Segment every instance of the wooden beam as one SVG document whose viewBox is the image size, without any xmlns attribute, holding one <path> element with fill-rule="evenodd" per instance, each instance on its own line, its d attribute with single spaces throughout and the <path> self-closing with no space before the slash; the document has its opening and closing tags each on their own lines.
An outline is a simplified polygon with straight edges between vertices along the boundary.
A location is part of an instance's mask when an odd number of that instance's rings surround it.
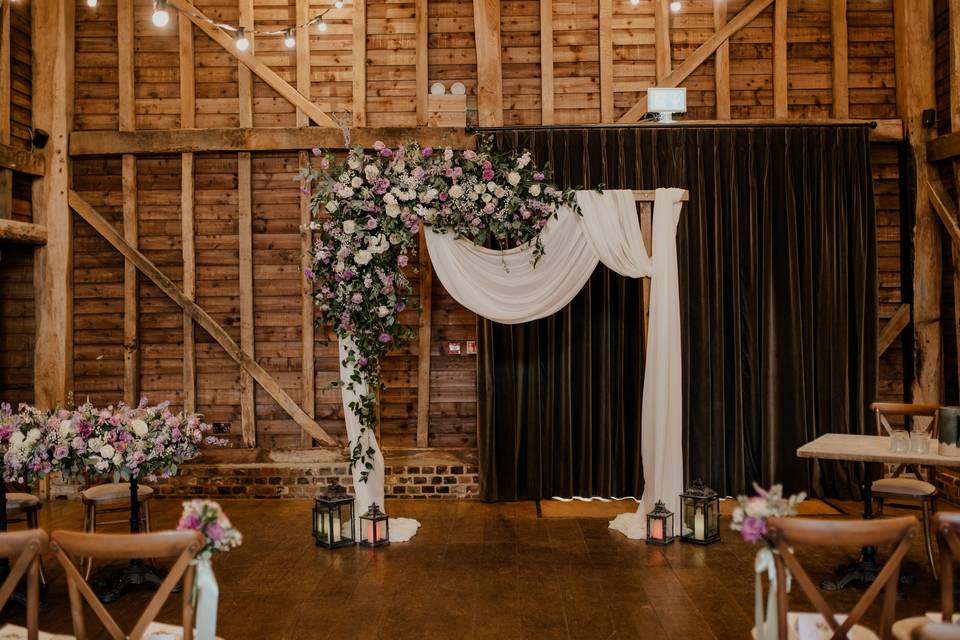
<svg viewBox="0 0 960 640">
<path fill-rule="evenodd" d="M 752 0 L 749 4 L 698 48 L 680 65 L 665 77 L 657 82 L 657 87 L 676 87 L 684 80 L 717 50 L 727 40 L 750 22 L 771 4 L 774 0 Z M 619 122 L 625 123 L 638 122 L 645 114 L 647 110 L 647 99 L 645 94 L 638 102 L 620 118 Z"/>
<path fill-rule="evenodd" d="M 239 152 L 238 157 L 238 230 L 240 321 L 240 347 L 250 359 L 255 359 L 253 278 L 253 250 L 252 233 L 253 217 L 252 194 L 252 158 L 250 152 Z M 256 447 L 256 409 L 254 380 L 248 371 L 240 370 L 241 427 L 243 445 L 249 447 Z M 239 68 L 239 123 L 241 127 L 253 128 L 253 75 L 242 63 Z M 252 31 L 254 27 L 253 10 L 253 0 L 239 0 L 240 10 L 240 25 L 247 30 L 250 46 L 249 53 L 253 53 L 255 44 Z"/>
<path fill-rule="evenodd" d="M 847 9 L 847 0 L 831 0 L 831 36 L 832 58 L 832 94 L 833 108 L 832 115 L 836 118 L 849 118 L 848 44 Z"/>
<path fill-rule="evenodd" d="M 949 24 L 948 35 L 950 42 L 948 51 L 950 96 L 949 100 L 951 132 L 960 132 L 960 0 L 949 0 Z M 951 202 L 948 210 L 950 221 L 955 224 L 951 232 L 953 240 L 951 244 L 953 299 L 954 297 L 954 328 L 955 346 L 960 354 L 960 241 L 954 233 L 958 231 L 956 215 L 957 207 Z M 953 159 L 952 164 L 955 185 L 960 186 L 960 159 Z M 932 203 L 942 219 L 944 217 L 936 203 Z M 956 364 L 958 376 L 960 374 L 960 360 Z M 940 188 L 945 196 L 947 194 L 941 183 Z M 932 175 L 937 176 L 937 171 L 930 171 Z"/>
<path fill-rule="evenodd" d="M 338 129 L 311 127 L 258 127 L 252 128 L 145 130 L 133 132 L 99 131 L 76 131 L 71 137 L 70 151 L 72 156 L 109 155 L 126 153 L 151 154 L 256 151 L 298 151 L 308 148 L 342 149 L 346 147 L 342 131 Z M 417 140 L 423 146 L 431 145 L 437 147 L 450 146 L 457 149 L 476 148 L 475 135 L 458 128 L 427 128 L 356 128 L 350 130 L 351 145 L 359 145 L 370 148 L 378 139 L 393 147 L 409 140 Z"/>
<path fill-rule="evenodd" d="M 428 118 L 428 105 L 427 107 L 429 89 L 428 84 L 428 4 L 427 0 L 415 0 L 415 80 L 416 102 L 416 116 L 418 126 L 426 126 Z"/>
<path fill-rule="evenodd" d="M 902 304 L 891 318 L 887 322 L 878 334 L 878 345 L 877 350 L 878 358 L 882 356 L 889 347 L 890 347 L 910 321 L 910 305 L 906 304 Z"/>
<path fill-rule="evenodd" d="M 725 41 L 717 49 L 715 53 L 715 82 L 716 104 L 716 118 L 722 120 L 727 120 L 731 118 L 730 88 L 730 71 L 729 42 Z M 715 31 L 719 31 L 727 23 L 727 0 L 714 0 L 714 23 Z"/>
<path fill-rule="evenodd" d="M 503 102 L 500 24 L 500 7 L 499 0 L 473 0 L 475 35 L 477 58 L 477 89 L 478 117 L 480 126 L 503 126 Z"/>
<path fill-rule="evenodd" d="M 315 303 L 313 298 L 312 283 L 305 275 L 312 265 L 313 234 L 307 229 L 301 235 L 301 350 L 301 404 L 305 412 L 315 418 L 315 314 Z M 301 180 L 300 215 L 301 226 L 305 230 L 311 221 L 310 195 L 305 191 L 309 183 L 305 180 Z M 305 151 L 298 154 L 301 170 L 309 165 L 309 156 Z M 312 438 L 304 431 L 301 440 L 301 446 L 312 446 Z"/>
<path fill-rule="evenodd" d="M 311 49 L 309 27 L 297 29 L 295 33 L 296 45 L 296 78 L 297 90 L 306 98 L 311 100 Z M 296 25 L 305 24 L 311 17 L 309 0 L 296 0 Z M 297 127 L 303 127 L 309 126 L 309 120 L 306 113 L 297 108 Z"/>
<path fill-rule="evenodd" d="M 314 122 L 323 127 L 338 127 L 337 123 L 330 117 L 283 79 L 255 56 L 248 51 L 240 51 L 235 48 L 233 38 L 220 29 L 210 23 L 209 19 L 197 9 L 188 4 L 187 0 L 168 0 L 169 4 L 191 20 L 197 27 L 237 59 L 275 91 L 294 106 L 303 109 Z"/>
<path fill-rule="evenodd" d="M 658 84 L 670 74 L 672 66 L 672 58 L 670 32 L 670 17 L 669 0 L 654 0 L 654 32 L 656 76 Z"/>
<path fill-rule="evenodd" d="M 942 257 L 940 227 L 927 190 L 930 167 L 926 160 L 926 147 L 931 131 L 922 124 L 922 111 L 935 106 L 933 14 L 932 2 L 894 2 L 896 85 L 898 114 L 903 120 L 908 145 L 907 160 L 912 169 L 907 171 L 908 179 L 907 192 L 912 193 L 915 223 L 914 230 L 914 264 L 912 312 L 913 316 L 915 377 L 912 383 L 912 402 L 941 402 L 943 398 L 943 370 L 941 312 Z"/>
<path fill-rule="evenodd" d="M 191 301 L 195 301 L 196 293 L 195 220 L 195 194 L 194 171 L 195 159 L 193 153 L 182 153 L 181 158 L 181 239 L 183 263 L 183 273 L 182 282 L 184 295 Z M 178 17 L 179 23 L 180 117 L 181 127 L 191 128 L 195 127 L 196 96 L 195 77 L 194 36 L 192 23 L 187 19 Z M 196 350 L 194 320 L 185 312 L 182 319 L 183 327 L 183 360 L 182 365 L 183 407 L 188 412 L 197 412 Z"/>
<path fill-rule="evenodd" d="M 35 402 L 40 409 L 51 409 L 66 402 L 68 392 L 73 386 L 73 220 L 67 201 L 71 178 L 70 164 L 67 152 L 70 130 L 73 120 L 74 20 L 75 2 L 71 0 L 48 0 L 32 3 L 32 124 L 51 134 L 43 153 L 49 174 L 34 182 L 32 189 L 33 222 L 47 228 L 47 243 L 35 251 L 34 274 L 36 333 L 34 368 L 34 384 Z"/>
<path fill-rule="evenodd" d="M 960 130 L 938 136 L 929 141 L 927 147 L 926 158 L 928 162 L 936 162 L 946 160 L 951 160 L 960 157 Z"/>
<path fill-rule="evenodd" d="M 927 179 L 926 185 L 931 203 L 953 243 L 960 244 L 960 225 L 957 220 L 957 206 L 952 200 L 938 176 L 930 172 Z"/>
<path fill-rule="evenodd" d="M 293 401 L 276 380 L 252 358 L 246 355 L 225 329 L 202 308 L 189 298 L 153 263 L 137 249 L 129 245 L 119 232 L 76 192 L 69 190 L 69 205 L 123 256 L 132 260 L 141 272 L 203 328 L 226 352 L 242 369 L 247 371 L 296 423 L 318 440 L 326 444 L 335 446 L 339 443 L 328 434 Z"/>
<path fill-rule="evenodd" d="M 137 268 L 130 260 L 125 260 L 123 274 L 123 352 L 124 358 L 123 391 L 124 402 L 134 407 L 139 401 L 140 378 L 139 337 L 139 293 Z M 135 90 L 134 49 L 135 27 L 133 0 L 118 0 L 117 10 L 118 58 L 118 122 L 120 131 L 135 131 Z M 121 182 L 123 230 L 125 240 L 136 248 L 138 244 L 137 169 L 136 157 L 131 154 L 124 154 L 121 164 Z"/>
<path fill-rule="evenodd" d="M 418 327 L 419 338 L 418 351 L 417 423 L 417 447 L 429 447 L 429 417 L 431 386 L 432 298 L 433 273 L 424 235 L 425 231 L 421 228 L 419 243 L 419 287 L 420 315 Z"/>
<path fill-rule="evenodd" d="M 354 0 L 352 24 L 353 35 L 352 40 L 352 66 L 353 82 L 352 95 L 353 115 L 352 122 L 354 127 L 366 127 L 366 66 L 367 62 L 366 55 L 367 50 L 366 35 L 366 0 Z"/>
<path fill-rule="evenodd" d="M 788 0 L 775 0 L 773 50 L 773 68 L 774 118 L 788 118 L 788 77 L 787 54 L 787 30 Z"/>
<path fill-rule="evenodd" d="M 613 37 L 613 0 L 598 0 L 599 72 L 600 94 L 600 105 L 601 123 L 611 123 L 615 120 L 614 97 L 614 87 L 613 64 L 614 60 Z"/>
<path fill-rule="evenodd" d="M 0 7 L 0 144 L 10 145 L 12 121 L 11 114 L 11 72 L 12 62 L 10 33 L 11 29 L 11 2 L 1 2 Z M 11 218 L 13 213 L 13 175 L 9 169 L 0 168 L 0 219 Z"/>
<path fill-rule="evenodd" d="M 47 242 L 47 229 L 41 225 L 22 222 L 4 218 L 0 218 L 0 242 L 21 243 L 25 244 L 42 245 Z"/>
<path fill-rule="evenodd" d="M 541 113 L 541 124 L 547 125 L 554 124 L 555 119 L 554 110 L 554 86 L 553 25 L 553 0 L 541 0 L 539 7 L 540 29 Z"/>
<path fill-rule="evenodd" d="M 45 154 L 0 143 L 0 168 L 9 169 L 19 172 L 39 177 L 45 175 Z"/>
</svg>

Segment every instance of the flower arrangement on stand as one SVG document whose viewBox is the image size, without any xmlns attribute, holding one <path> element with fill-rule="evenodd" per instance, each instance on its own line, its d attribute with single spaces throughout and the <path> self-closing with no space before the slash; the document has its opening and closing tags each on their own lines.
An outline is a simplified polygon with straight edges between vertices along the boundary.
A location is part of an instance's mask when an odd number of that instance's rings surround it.
<svg viewBox="0 0 960 640">
<path fill-rule="evenodd" d="M 380 360 L 391 350 L 408 344 L 414 335 L 412 329 L 400 321 L 411 290 L 408 274 L 422 224 L 482 246 L 494 242 L 501 248 L 533 242 L 535 261 L 544 251 L 538 235 L 551 217 L 555 217 L 561 205 L 575 206 L 573 193 L 550 186 L 548 169 L 537 169 L 529 153 L 518 155 L 493 152 L 487 142 L 477 151 L 436 150 L 408 143 L 394 150 L 377 141 L 371 154 L 358 147 L 350 150 L 343 159 L 314 148 L 316 163 L 298 176 L 311 200 L 313 219 L 306 232 L 316 232 L 311 266 L 304 275 L 312 282 L 321 327 L 331 327 L 345 348 L 342 366 L 352 372 L 349 378 L 334 384 L 357 394 L 349 406 L 360 422 L 360 434 L 350 445 L 352 470 L 359 465 L 361 482 L 366 480 L 373 466 L 377 392 L 380 388 Z"/>
<path fill-rule="evenodd" d="M 774 543 L 768 536 L 767 519 L 774 517 L 788 517 L 797 515 L 796 506 L 807 497 L 803 492 L 784 498 L 782 485 L 777 484 L 766 490 L 754 484 L 756 495 L 750 496 L 741 495 L 737 497 L 738 504 L 733 513 L 731 529 L 740 532 L 743 539 L 752 544 L 764 542 L 755 559 L 755 628 L 758 638 L 777 638 L 777 603 L 776 590 L 777 580 L 774 556 L 776 552 Z M 764 614 L 762 576 L 766 572 L 770 586 L 767 600 L 766 615 Z M 788 572 L 786 579 L 787 590 L 789 593 L 791 577 Z"/>
</svg>

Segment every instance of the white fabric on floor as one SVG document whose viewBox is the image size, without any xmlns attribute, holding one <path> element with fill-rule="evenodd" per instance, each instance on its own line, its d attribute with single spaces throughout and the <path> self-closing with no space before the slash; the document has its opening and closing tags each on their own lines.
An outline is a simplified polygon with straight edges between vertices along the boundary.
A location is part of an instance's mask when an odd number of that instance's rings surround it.
<svg viewBox="0 0 960 640">
<path fill-rule="evenodd" d="M 682 417 L 679 288 L 675 235 L 682 204 L 682 189 L 657 189 L 653 217 L 653 258 L 647 255 L 631 190 L 580 191 L 576 194 L 582 217 L 565 207 L 547 225 L 541 236 L 545 253 L 534 268 L 532 244 L 506 251 L 492 251 L 429 229 L 425 237 L 434 271 L 448 292 L 461 304 L 488 319 L 507 324 L 525 322 L 549 316 L 570 302 L 590 277 L 598 261 L 626 277 L 652 277 L 642 413 L 641 443 L 645 480 L 644 499 L 636 513 L 620 515 L 609 525 L 631 537 L 643 537 L 644 515 L 660 499 L 675 513 L 680 509 L 678 496 L 682 490 Z"/>
<path fill-rule="evenodd" d="M 371 504 L 376 503 L 385 512 L 384 501 L 385 466 L 382 453 L 374 435 L 370 433 L 365 445 L 374 448 L 373 463 L 374 467 L 369 473 L 366 481 L 361 480 L 362 467 L 358 465 L 354 467 L 353 474 L 355 497 L 356 518 L 365 513 Z M 367 385 L 358 383 L 356 391 L 351 391 L 345 386 L 341 387 L 342 402 L 344 407 L 346 430 L 352 446 L 360 433 L 360 421 L 350 407 L 351 403 L 367 392 Z M 420 525 L 417 520 L 408 518 L 390 518 L 390 542 L 405 542 L 415 535 Z M 347 353 L 348 345 L 352 347 L 352 341 L 340 338 L 339 345 L 340 376 L 344 384 L 351 379 L 352 370 L 342 365 Z M 360 533 L 359 519 L 356 524 Z"/>
</svg>

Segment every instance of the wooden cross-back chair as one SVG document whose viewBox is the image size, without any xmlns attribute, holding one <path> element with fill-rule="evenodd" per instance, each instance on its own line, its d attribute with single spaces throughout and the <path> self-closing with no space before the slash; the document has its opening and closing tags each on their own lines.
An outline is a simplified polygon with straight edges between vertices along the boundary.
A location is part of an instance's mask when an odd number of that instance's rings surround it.
<svg viewBox="0 0 960 640">
<path fill-rule="evenodd" d="M 889 477 L 874 481 L 871 485 L 872 494 L 878 505 L 878 513 L 882 515 L 884 506 L 887 500 L 902 500 L 919 501 L 921 509 L 925 548 L 930 569 L 933 576 L 937 578 L 937 567 L 934 559 L 933 550 L 932 516 L 937 509 L 936 471 L 934 467 L 929 468 L 926 478 L 920 466 L 900 464 Z M 875 412 L 878 435 L 886 435 L 893 428 L 886 419 L 886 415 L 897 415 L 907 417 L 932 417 L 929 434 L 935 440 L 938 434 L 937 410 L 941 407 L 935 404 L 911 404 L 874 402 L 869 407 Z M 908 470 L 916 477 L 912 478 L 902 476 Z"/>
<path fill-rule="evenodd" d="M 884 640 L 891 638 L 891 630 L 894 620 L 897 591 L 901 564 L 918 531 L 918 520 L 912 516 L 878 520 L 827 520 L 804 518 L 773 518 L 768 521 L 769 530 L 778 552 L 775 556 L 777 573 L 778 625 L 779 640 L 787 640 L 789 632 L 787 624 L 788 602 L 789 595 L 786 586 L 786 570 L 790 571 L 793 578 L 833 632 L 833 640 L 847 639 L 847 633 L 855 628 L 873 602 L 883 591 L 880 637 Z M 883 568 L 842 623 L 837 620 L 835 611 L 831 608 L 814 582 L 794 554 L 794 547 L 809 546 L 845 547 L 888 546 L 893 548 Z"/>
<path fill-rule="evenodd" d="M 48 550 L 49 539 L 46 532 L 40 529 L 0 533 L 0 556 L 10 561 L 10 571 L 0 587 L 0 610 L 6 605 L 20 581 L 26 576 L 27 580 L 27 603 L 26 612 L 27 636 L 29 640 L 36 640 L 39 636 L 39 600 L 40 578 L 40 555 Z"/>
<path fill-rule="evenodd" d="M 183 577 L 182 640 L 192 640 L 195 614 L 192 596 L 195 569 L 191 563 L 203 545 L 202 535 L 193 531 L 170 531 L 140 534 L 94 534 L 69 531 L 56 531 L 52 534 L 51 547 L 66 573 L 74 633 L 77 640 L 87 640 L 84 612 L 84 600 L 94 612 L 114 640 L 142 637 L 179 581 Z M 71 559 L 70 555 L 88 558 L 118 560 L 130 560 L 140 558 L 176 558 L 175 562 L 129 634 L 124 632 L 100 602 Z"/>
</svg>

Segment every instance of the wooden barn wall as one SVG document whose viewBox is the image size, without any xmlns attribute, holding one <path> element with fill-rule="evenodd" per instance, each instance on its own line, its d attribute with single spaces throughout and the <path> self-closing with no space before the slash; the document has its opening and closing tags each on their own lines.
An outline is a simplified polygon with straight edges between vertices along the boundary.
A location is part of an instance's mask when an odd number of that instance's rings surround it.
<svg viewBox="0 0 960 640">
<path fill-rule="evenodd" d="M 654 3 L 612 2 L 610 16 L 601 16 L 599 0 L 501 0 L 499 7 L 504 123 L 600 123 L 602 94 L 599 26 L 604 19 L 611 24 L 613 120 L 622 116 L 657 78 Z M 301 402 L 301 311 L 300 304 L 298 155 L 287 152 L 251 154 L 254 348 L 256 359 L 295 401 Z M 121 400 L 124 391 L 123 260 L 91 227 L 75 216 L 75 392 L 101 403 Z M 196 300 L 240 342 L 239 162 L 237 153 L 199 153 L 195 155 Z M 414 127 L 417 123 L 417 1 L 369 0 L 366 4 L 366 125 Z M 476 340 L 476 317 L 457 304 L 433 281 L 429 447 L 476 447 L 476 357 L 447 355 L 447 343 Z M 75 129 L 117 131 L 119 124 L 117 0 L 100 0 L 96 9 L 76 0 Z M 895 118 L 893 0 L 848 0 L 849 112 L 855 118 Z M 830 3 L 826 0 L 790 0 L 788 16 L 788 115 L 797 118 L 828 118 L 833 108 Z M 135 0 L 135 128 L 143 130 L 181 127 L 179 35 L 177 12 L 164 30 L 150 24 L 151 0 Z M 183 281 L 180 205 L 182 177 L 180 155 L 136 157 L 137 241 L 143 253 L 177 284 Z M 32 254 L 0 249 L 0 398 L 29 400 L 32 375 Z M 139 278 L 139 385 L 144 396 L 184 402 L 182 311 L 145 278 Z M 467 93 L 467 123 L 478 122 L 478 74 L 473 2 L 432 0 L 426 4 L 428 84 L 463 82 Z M 354 71 L 354 5 L 349 1 L 327 15 L 328 31 L 310 30 L 310 91 L 312 101 L 344 125 L 355 120 Z M 771 6 L 732 38 L 729 46 L 732 119 L 773 117 L 773 10 Z M 904 301 L 901 278 L 900 162 L 896 143 L 875 143 L 872 152 L 877 215 L 881 326 Z M 238 62 L 229 52 L 193 28 L 197 127 L 236 127 L 241 120 Z M 240 369 L 205 331 L 195 328 L 197 407 L 211 421 L 231 424 L 230 438 L 241 441 Z M 406 448 L 417 445 L 418 344 L 392 354 L 384 364 L 385 391 L 381 394 L 382 440 L 387 447 Z M 84 157 L 73 160 L 74 187 L 103 217 L 123 228 L 121 157 Z M 314 414 L 319 424 L 334 436 L 345 435 L 338 392 L 326 386 L 337 377 L 336 343 L 317 330 L 312 355 L 316 372 Z M 712 0 L 684 0 L 682 12 L 670 16 L 671 64 L 674 68 L 712 35 L 720 22 Z M 19 2 L 14 9 L 14 144 L 24 144 L 29 115 L 29 12 Z M 256 386 L 255 407 L 257 446 L 278 448 L 302 445 L 301 431 L 269 395 Z M 251 120 L 257 127 L 298 125 L 295 110 L 271 88 L 254 77 Z M 716 74 L 712 56 L 686 80 L 690 118 L 716 118 Z M 289 83 L 296 85 L 296 54 L 275 37 L 254 41 L 256 55 Z M 904 361 L 898 340 L 880 359 L 880 398 L 903 400 Z M 254 0 L 255 27 L 267 28 L 295 21 L 295 0 Z M 194 4 L 212 19 L 238 23 L 239 0 L 196 0 Z M 552 57 L 552 111 L 548 111 L 541 64 Z M 20 184 L 17 216 L 29 221 L 29 190 Z M 747 5 L 747 0 L 728 0 L 727 20 Z M 419 313 L 411 308 L 402 319 L 415 328 Z M 331 4 L 311 0 L 311 15 Z M 410 271 L 415 297 L 419 289 L 418 274 Z M 540 37 L 543 23 L 552 24 L 552 33 Z"/>
<path fill-rule="evenodd" d="M 34 402 L 33 394 L 35 326 L 33 276 L 33 247 L 7 244 L 0 242 L 0 402 Z M 32 74 L 31 59 L 30 8 L 28 3 L 12 3 L 10 7 L 11 16 L 10 27 L 11 56 L 10 61 L 11 89 L 10 112 L 11 116 L 10 145 L 20 148 L 29 148 L 29 129 L 31 122 L 31 90 Z M 11 219 L 26 222 L 32 222 L 31 201 L 31 179 L 23 174 L 13 173 Z"/>
</svg>

